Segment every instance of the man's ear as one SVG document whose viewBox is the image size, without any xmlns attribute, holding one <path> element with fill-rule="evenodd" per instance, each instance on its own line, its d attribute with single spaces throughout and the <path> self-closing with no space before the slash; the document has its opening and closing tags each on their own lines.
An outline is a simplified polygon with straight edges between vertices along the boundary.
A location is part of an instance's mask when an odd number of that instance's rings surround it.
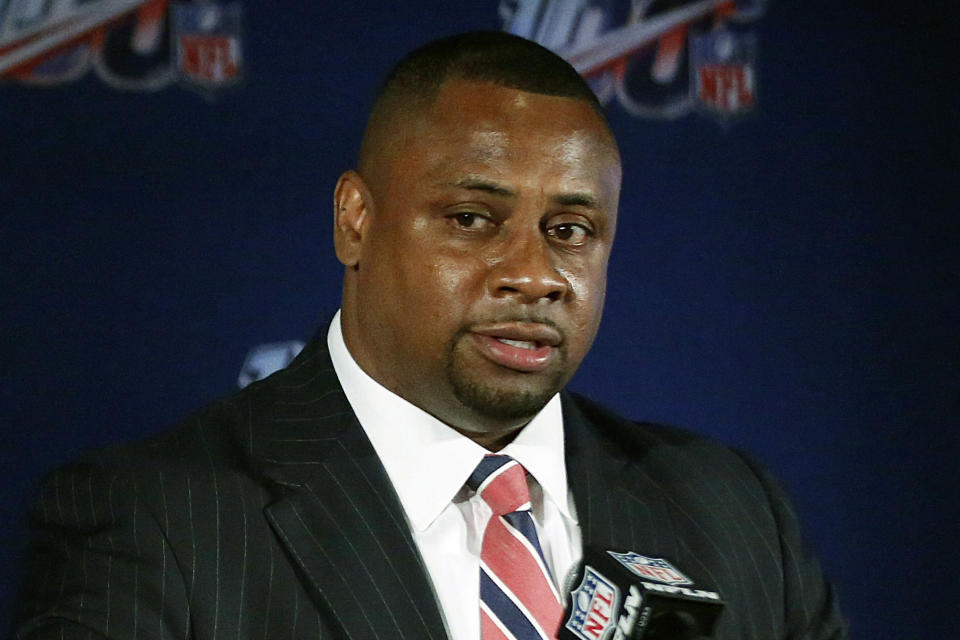
<svg viewBox="0 0 960 640">
<path fill-rule="evenodd" d="M 350 170 L 341 176 L 336 186 L 334 196 L 334 237 L 335 251 L 339 261 L 349 268 L 358 267 L 363 237 L 368 225 L 370 209 L 372 205 L 372 197 L 362 178 L 356 171 Z"/>
</svg>

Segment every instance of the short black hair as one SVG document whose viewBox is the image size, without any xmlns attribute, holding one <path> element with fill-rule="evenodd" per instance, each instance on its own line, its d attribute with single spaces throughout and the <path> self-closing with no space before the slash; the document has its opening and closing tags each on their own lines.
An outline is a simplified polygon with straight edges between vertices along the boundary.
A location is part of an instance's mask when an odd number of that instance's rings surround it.
<svg viewBox="0 0 960 640">
<path fill-rule="evenodd" d="M 527 92 L 581 100 L 591 105 L 609 131 L 609 126 L 601 104 L 587 82 L 566 60 L 538 43 L 504 32 L 496 31 L 476 31 L 446 37 L 429 43 L 411 52 L 396 64 L 383 81 L 372 108 L 360 157 L 361 168 L 365 163 L 365 156 L 375 151 L 370 145 L 376 145 L 374 131 L 379 130 L 399 113 L 429 106 L 436 97 L 442 84 L 451 79 L 486 82 Z"/>
<path fill-rule="evenodd" d="M 395 65 L 382 84 L 377 101 L 393 92 L 411 93 L 429 97 L 435 96 L 442 83 L 451 78 L 491 83 L 528 92 L 584 100 L 600 108 L 599 100 L 581 75 L 565 60 L 550 50 L 537 43 L 505 32 L 493 31 L 478 31 L 451 36 L 431 42 L 411 52 Z"/>
</svg>

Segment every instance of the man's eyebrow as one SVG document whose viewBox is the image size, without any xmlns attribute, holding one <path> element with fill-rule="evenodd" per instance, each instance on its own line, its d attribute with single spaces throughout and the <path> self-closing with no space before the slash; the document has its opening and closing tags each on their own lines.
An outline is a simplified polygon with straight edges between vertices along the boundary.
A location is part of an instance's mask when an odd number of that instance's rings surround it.
<svg viewBox="0 0 960 640">
<path fill-rule="evenodd" d="M 511 197 L 516 195 L 515 191 L 504 186 L 485 179 L 473 177 L 468 177 L 455 181 L 452 185 L 459 188 L 470 190 L 476 190 L 507 197 Z"/>
<path fill-rule="evenodd" d="M 517 194 L 514 190 L 483 178 L 468 177 L 451 183 L 456 187 L 471 190 L 476 190 L 511 198 Z M 593 208 L 598 207 L 598 198 L 592 193 L 576 192 L 572 193 L 563 193 L 553 196 L 549 199 L 559 206 L 583 206 Z"/>
<path fill-rule="evenodd" d="M 598 199 L 594 194 L 588 193 L 562 193 L 551 197 L 551 201 L 562 206 L 582 206 L 592 208 L 598 207 Z"/>
</svg>

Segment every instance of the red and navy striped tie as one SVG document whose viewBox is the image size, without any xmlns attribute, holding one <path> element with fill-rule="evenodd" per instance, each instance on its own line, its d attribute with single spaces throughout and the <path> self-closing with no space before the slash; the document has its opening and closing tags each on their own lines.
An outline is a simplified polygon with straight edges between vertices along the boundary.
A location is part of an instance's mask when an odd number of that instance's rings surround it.
<svg viewBox="0 0 960 640">
<path fill-rule="evenodd" d="M 466 483 L 489 505 L 493 514 L 485 530 L 481 550 L 480 583 L 481 640 L 545 640 L 556 638 L 563 612 L 560 598 L 544 558 L 530 511 L 530 497 L 524 468 L 509 456 L 486 455 Z"/>
</svg>

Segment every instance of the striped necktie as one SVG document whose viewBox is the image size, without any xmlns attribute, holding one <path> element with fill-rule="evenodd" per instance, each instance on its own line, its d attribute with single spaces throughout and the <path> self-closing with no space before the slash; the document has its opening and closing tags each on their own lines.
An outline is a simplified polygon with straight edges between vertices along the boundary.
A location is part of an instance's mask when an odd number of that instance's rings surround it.
<svg viewBox="0 0 960 640">
<path fill-rule="evenodd" d="M 480 583 L 481 640 L 543 640 L 556 638 L 563 612 L 560 598 L 544 558 L 530 511 L 530 497 L 524 468 L 509 456 L 486 455 L 466 483 L 488 504 L 493 513 L 484 533 L 481 550 Z"/>
</svg>

